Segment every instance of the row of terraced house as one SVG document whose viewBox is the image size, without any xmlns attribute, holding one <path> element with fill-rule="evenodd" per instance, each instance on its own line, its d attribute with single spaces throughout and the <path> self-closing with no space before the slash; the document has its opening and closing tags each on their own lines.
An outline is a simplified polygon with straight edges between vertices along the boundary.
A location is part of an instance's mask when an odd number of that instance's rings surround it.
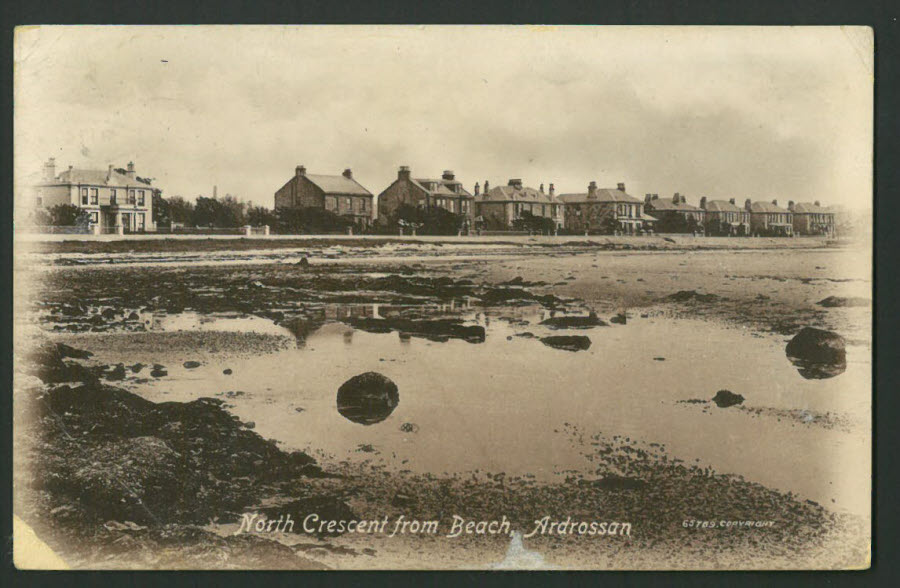
<svg viewBox="0 0 900 588">
<path fill-rule="evenodd" d="M 688 203 L 685 196 L 677 193 L 671 199 L 661 199 L 655 194 L 647 194 L 643 201 L 628 194 L 624 183 L 618 183 L 616 188 L 601 188 L 592 180 L 585 192 L 557 194 L 552 182 L 546 191 L 543 183 L 537 188 L 526 186 L 520 178 L 509 179 L 506 185 L 491 186 L 488 180 L 475 184 L 472 192 L 468 191 L 451 170 L 445 170 L 440 177 L 414 177 L 408 166 L 401 166 L 394 181 L 376 196 L 354 179 L 350 168 L 339 175 L 309 175 L 304 166 L 297 166 L 294 176 L 275 193 L 275 207 L 320 207 L 338 214 L 351 216 L 363 230 L 377 224 L 386 227 L 397 223 L 404 207 L 420 210 L 439 208 L 460 216 L 463 231 L 488 230 L 501 231 L 514 229 L 517 221 L 526 216 L 548 218 L 556 232 L 641 234 L 651 232 L 675 232 L 730 236 L 765 235 L 769 236 L 820 235 L 833 236 L 835 231 L 835 213 L 819 203 L 788 203 L 787 208 L 780 207 L 777 201 L 745 201 L 742 208 L 734 200 L 709 200 L 703 196 L 697 206 Z"/>
<path fill-rule="evenodd" d="M 785 209 L 776 201 L 746 201 L 739 207 L 734 200 L 709 200 L 704 196 L 695 207 L 679 192 L 669 199 L 646 193 L 644 200 L 629 195 L 623 182 L 612 188 L 601 188 L 592 180 L 584 192 L 557 194 L 553 182 L 533 189 L 518 178 L 509 179 L 506 185 L 475 184 L 470 193 L 449 169 L 437 177 L 415 177 L 408 166 L 400 166 L 396 179 L 376 196 L 356 180 L 350 168 L 336 175 L 308 173 L 302 164 L 274 195 L 276 208 L 320 208 L 351 219 L 359 231 L 384 230 L 397 227 L 402 216 L 410 211 L 432 211 L 438 208 L 458 216 L 462 232 L 505 231 L 521 228 L 521 219 L 539 217 L 554 233 L 597 234 L 690 233 L 712 235 L 747 236 L 835 235 L 835 213 L 819 203 L 788 203 Z M 110 165 L 107 170 L 69 169 L 57 174 L 53 158 L 45 163 L 42 178 L 31 186 L 36 206 L 48 208 L 56 204 L 75 204 L 90 215 L 90 222 L 98 228 L 131 232 L 154 231 L 153 198 L 161 193 L 150 179 L 137 176 L 132 162 L 123 170 Z"/>
</svg>

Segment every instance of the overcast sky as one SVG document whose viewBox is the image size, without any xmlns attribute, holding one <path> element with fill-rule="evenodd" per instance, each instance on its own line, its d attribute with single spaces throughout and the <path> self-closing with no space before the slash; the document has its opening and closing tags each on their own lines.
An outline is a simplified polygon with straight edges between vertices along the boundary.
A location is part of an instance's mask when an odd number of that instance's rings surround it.
<svg viewBox="0 0 900 588">
<path fill-rule="evenodd" d="M 470 191 L 476 181 L 498 184 L 516 176 L 532 187 L 554 182 L 558 193 L 583 192 L 592 179 L 605 188 L 624 182 L 631 195 L 684 193 L 695 204 L 699 197 L 810 201 L 864 208 L 871 206 L 873 43 L 868 29 L 816 28 L 562 27 L 177 27 L 46 27 L 17 29 L 15 84 L 15 155 L 17 179 L 39 170 L 46 157 L 56 156 L 58 168 L 122 166 L 133 159 L 139 175 L 153 177 L 166 196 L 210 195 L 213 188 L 271 207 L 274 194 L 302 163 L 312 173 L 338 174 L 349 166 L 357 180 L 376 195 L 395 179 L 398 165 L 411 165 L 414 177 L 434 177 L 451 168 Z"/>
</svg>

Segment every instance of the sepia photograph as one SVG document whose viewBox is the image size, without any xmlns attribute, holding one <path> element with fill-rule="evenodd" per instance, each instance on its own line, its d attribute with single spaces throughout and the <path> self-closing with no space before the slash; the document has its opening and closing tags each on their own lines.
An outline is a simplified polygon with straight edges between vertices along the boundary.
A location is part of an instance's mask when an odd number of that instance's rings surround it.
<svg viewBox="0 0 900 588">
<path fill-rule="evenodd" d="M 13 84 L 13 559 L 23 570 L 864 570 L 872 558 L 873 142 L 874 32 L 862 26 L 254 25 L 28 25 L 15 28 Z"/>
</svg>

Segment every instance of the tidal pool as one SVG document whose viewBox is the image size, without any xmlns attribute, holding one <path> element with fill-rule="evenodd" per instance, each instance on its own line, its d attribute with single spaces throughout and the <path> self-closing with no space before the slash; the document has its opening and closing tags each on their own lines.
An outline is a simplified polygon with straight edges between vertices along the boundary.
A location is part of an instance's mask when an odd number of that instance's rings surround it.
<svg viewBox="0 0 900 588">
<path fill-rule="evenodd" d="M 168 377 L 144 382 L 125 382 L 132 390 L 154 401 L 221 397 L 243 421 L 253 421 L 259 434 L 279 441 L 284 449 L 303 449 L 324 460 L 368 461 L 391 469 L 436 474 L 487 472 L 534 476 L 538 480 L 557 480 L 573 473 L 597 475 L 586 453 L 592 449 L 571 435 L 572 429 L 663 445 L 668 456 L 798 494 L 830 508 L 868 515 L 870 476 L 870 348 L 847 345 L 847 372 L 826 380 L 806 380 L 785 357 L 786 336 L 767 335 L 699 320 L 630 316 L 627 324 L 557 331 L 541 324 L 548 311 L 530 309 L 504 309 L 501 314 L 465 313 L 466 324 L 485 326 L 486 340 L 479 344 L 456 339 L 438 342 L 398 333 L 370 333 L 332 321 L 307 334 L 303 345 L 271 354 L 206 363 L 192 370 L 170 365 Z M 367 372 L 379 372 L 395 382 L 402 400 L 383 421 L 367 425 L 352 422 L 337 412 L 335 400 L 339 387 L 351 377 Z M 593 344 L 586 350 L 575 352 L 543 346 L 539 338 L 559 334 L 587 335 Z M 721 408 L 707 402 L 723 388 L 745 397 L 743 405 Z M 790 412 L 813 415 L 827 413 L 839 416 L 844 426 L 832 426 L 787 416 Z M 290 331 L 268 323 L 263 329 Z M 261 325 L 254 322 L 241 325 L 249 330 Z M 215 321 L 203 323 L 203 328 L 215 329 Z"/>
</svg>

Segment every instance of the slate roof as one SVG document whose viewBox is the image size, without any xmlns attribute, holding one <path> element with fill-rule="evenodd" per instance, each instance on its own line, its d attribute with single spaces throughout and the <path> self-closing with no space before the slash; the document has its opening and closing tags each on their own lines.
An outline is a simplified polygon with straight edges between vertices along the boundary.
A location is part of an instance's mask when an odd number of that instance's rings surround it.
<svg viewBox="0 0 900 588">
<path fill-rule="evenodd" d="M 830 214 L 834 214 L 834 211 L 829 208 L 813 203 L 795 203 L 793 212 L 796 213 Z"/>
<path fill-rule="evenodd" d="M 644 202 L 620 190 L 609 188 L 597 189 L 596 197 L 590 199 L 588 193 L 578 193 L 562 194 L 557 197 L 565 203 L 609 202 L 620 202 L 640 204 Z"/>
<path fill-rule="evenodd" d="M 44 183 L 79 184 L 99 186 L 122 187 L 149 187 L 150 183 L 145 181 L 141 181 L 136 178 L 131 178 L 114 170 L 111 173 L 107 170 L 77 169 L 66 169 L 57 175 L 56 179 Z"/>
<path fill-rule="evenodd" d="M 488 191 L 475 197 L 476 202 L 525 202 L 547 204 L 558 204 L 558 200 L 554 197 L 529 187 L 524 187 L 518 190 L 513 186 L 508 185 L 506 186 L 496 186 Z"/>
<path fill-rule="evenodd" d="M 354 180 L 341 175 L 306 174 L 305 177 L 327 194 L 343 194 L 364 195 L 373 196 L 370 192 Z"/>
<path fill-rule="evenodd" d="M 471 197 L 472 195 L 463 187 L 461 182 L 453 180 L 422 178 L 419 178 L 410 180 L 421 189 L 431 195 L 456 196 Z M 427 187 L 432 184 L 436 184 L 436 188 L 432 191 Z M 454 191 L 450 186 L 459 186 L 459 192 Z"/>
<path fill-rule="evenodd" d="M 680 202 L 676 203 L 671 199 L 665 198 L 667 199 L 655 199 L 645 203 L 645 207 L 652 207 L 653 210 L 660 211 L 673 211 L 696 212 L 700 211 L 702 209 L 690 204 Z"/>
<path fill-rule="evenodd" d="M 707 212 L 745 212 L 745 210 L 728 201 L 722 200 L 713 200 L 707 202 L 706 207 Z"/>
<path fill-rule="evenodd" d="M 751 202 L 751 207 L 750 211 L 753 213 L 789 213 L 790 211 L 770 202 L 762 201 Z"/>
</svg>

